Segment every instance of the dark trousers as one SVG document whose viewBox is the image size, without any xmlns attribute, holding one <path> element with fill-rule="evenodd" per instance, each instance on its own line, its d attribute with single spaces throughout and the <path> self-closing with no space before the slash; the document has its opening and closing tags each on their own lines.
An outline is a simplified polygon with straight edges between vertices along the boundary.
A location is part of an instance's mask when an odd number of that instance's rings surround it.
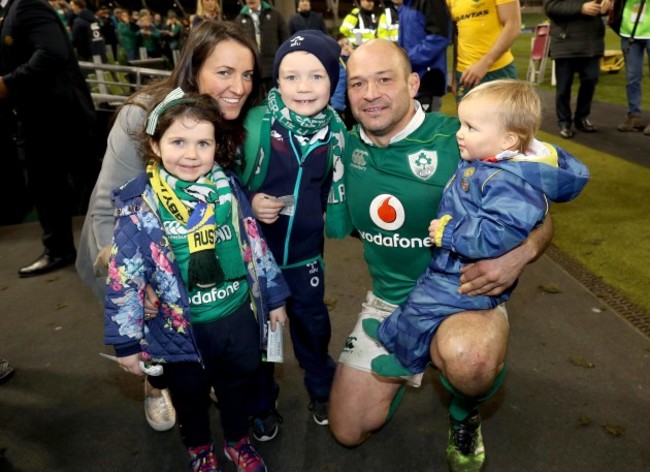
<svg viewBox="0 0 650 472">
<path fill-rule="evenodd" d="M 5 203 L 3 210 L 0 214 L 0 225 L 12 225 L 22 223 L 33 206 L 32 199 L 26 188 L 26 179 L 23 160 L 19 153 L 19 149 L 14 127 L 14 123 L 0 113 L 0 165 L 3 170 L 3 184 L 0 188 L 0 199 Z"/>
<path fill-rule="evenodd" d="M 209 422 L 210 388 L 213 387 L 219 400 L 221 421 L 225 441 L 238 441 L 249 433 L 248 409 L 254 376 L 260 362 L 259 333 L 257 322 L 247 302 L 239 310 L 225 318 L 211 322 L 194 324 L 192 328 L 199 351 L 202 357 L 203 365 L 193 362 L 164 364 L 164 369 L 183 442 L 186 447 L 196 447 L 210 443 L 212 439 Z"/>
<path fill-rule="evenodd" d="M 577 58 L 567 58 L 555 59 L 556 91 L 556 113 L 559 125 L 569 125 L 573 122 L 578 122 L 586 118 L 590 115 L 591 105 L 600 72 L 600 57 L 581 57 Z M 575 73 L 578 73 L 580 82 L 577 99 L 576 108 L 572 119 L 571 106 L 571 89 Z"/>
<path fill-rule="evenodd" d="M 305 372 L 304 383 L 311 400 L 326 400 L 329 396 L 335 368 L 335 363 L 327 351 L 331 336 L 331 329 L 329 313 L 323 300 L 325 291 L 324 284 L 324 274 L 321 262 L 314 262 L 303 266 L 281 270 L 292 294 L 286 304 L 293 350 L 300 366 Z M 258 415 L 273 408 L 277 396 L 278 388 L 273 377 L 274 367 L 272 363 L 263 363 L 257 374 L 256 385 L 257 398 L 253 405 L 253 414 Z"/>
<path fill-rule="evenodd" d="M 16 114 L 17 134 L 17 142 L 24 158 L 28 193 L 35 206 L 43 232 L 42 240 L 46 252 L 54 256 L 66 256 L 75 254 L 71 221 L 72 215 L 84 213 L 100 167 L 100 162 L 97 156 L 97 144 L 94 139 L 94 130 L 95 122 L 89 117 L 87 121 L 78 121 L 84 118 L 78 117 L 69 121 L 62 120 L 61 116 L 45 113 L 42 106 L 36 110 L 21 110 Z M 60 113 L 55 104 L 48 104 L 56 113 Z"/>
<path fill-rule="evenodd" d="M 75 142 L 74 129 L 66 129 L 50 122 L 34 121 L 29 118 L 19 123 L 19 140 L 25 160 L 28 191 L 34 203 L 42 230 L 42 241 L 46 252 L 54 256 L 67 256 L 75 253 L 71 220 L 75 199 L 70 172 L 74 164 L 72 154 L 76 151 L 72 149 L 83 144 Z"/>
</svg>

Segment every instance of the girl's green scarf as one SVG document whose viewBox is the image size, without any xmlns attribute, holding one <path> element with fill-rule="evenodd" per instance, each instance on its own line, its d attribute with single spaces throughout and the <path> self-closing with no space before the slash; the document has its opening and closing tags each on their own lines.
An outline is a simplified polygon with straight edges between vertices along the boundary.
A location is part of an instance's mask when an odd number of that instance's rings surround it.
<svg viewBox="0 0 650 472">
<path fill-rule="evenodd" d="M 170 215 L 187 229 L 187 240 L 190 252 L 190 258 L 188 270 L 188 286 L 190 290 L 195 287 L 204 288 L 219 284 L 225 280 L 234 280 L 245 276 L 245 268 L 234 226 L 239 223 L 233 220 L 233 195 L 227 178 L 221 168 L 215 164 L 209 173 L 195 182 L 182 181 L 171 175 L 153 161 L 148 164 L 146 169 L 149 181 L 160 203 Z M 224 235 L 217 245 L 217 234 Z"/>
<path fill-rule="evenodd" d="M 276 121 L 296 136 L 309 136 L 322 129 L 329 127 L 328 171 L 333 171 L 332 185 L 328 196 L 325 231 L 327 236 L 333 238 L 342 238 L 350 234 L 352 227 L 345 198 L 344 171 L 342 159 L 345 146 L 346 128 L 338 114 L 331 106 L 327 106 L 322 112 L 312 117 L 301 115 L 293 112 L 286 107 L 277 89 L 272 88 L 263 106 L 251 110 L 246 118 L 247 137 L 244 146 L 244 162 L 239 170 L 243 185 L 254 191 L 260 188 L 266 176 L 269 162 L 271 142 L 271 125 Z"/>
</svg>

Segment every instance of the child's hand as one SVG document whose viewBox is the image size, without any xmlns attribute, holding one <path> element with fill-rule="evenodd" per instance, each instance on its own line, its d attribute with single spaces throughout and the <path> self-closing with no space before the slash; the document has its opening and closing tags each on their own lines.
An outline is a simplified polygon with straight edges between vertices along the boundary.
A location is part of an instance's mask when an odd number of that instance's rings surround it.
<svg viewBox="0 0 650 472">
<path fill-rule="evenodd" d="M 272 196 L 264 193 L 258 193 L 253 198 L 251 204 L 253 211 L 255 217 L 261 222 L 268 224 L 274 223 L 278 218 L 279 213 L 284 206 L 284 203 Z"/>
<path fill-rule="evenodd" d="M 440 223 L 440 219 L 433 219 L 430 223 L 428 230 L 429 230 L 429 237 L 433 240 L 435 240 L 436 231 Z"/>
<path fill-rule="evenodd" d="M 271 330 L 275 333 L 278 323 L 283 327 L 287 319 L 287 316 L 285 306 L 281 307 L 271 311 L 269 317 L 271 324 Z"/>
<path fill-rule="evenodd" d="M 140 354 L 136 353 L 129 356 L 122 357 L 118 357 L 117 361 L 120 367 L 127 372 L 136 375 L 141 376 L 145 375 L 144 374 L 141 369 L 139 364 L 140 358 Z"/>
<path fill-rule="evenodd" d="M 145 290 L 144 305 L 145 319 L 149 319 L 153 318 L 158 315 L 158 310 L 160 307 L 160 302 L 152 287 L 150 285 L 146 285 Z"/>
</svg>

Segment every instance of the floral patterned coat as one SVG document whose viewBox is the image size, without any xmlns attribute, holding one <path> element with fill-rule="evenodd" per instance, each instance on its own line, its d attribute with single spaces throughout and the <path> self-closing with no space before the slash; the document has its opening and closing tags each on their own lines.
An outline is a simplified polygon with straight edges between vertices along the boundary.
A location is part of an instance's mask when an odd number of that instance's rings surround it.
<svg viewBox="0 0 650 472">
<path fill-rule="evenodd" d="M 145 173 L 114 191 L 113 197 L 116 210 L 116 221 L 109 263 L 105 303 L 105 344 L 114 346 L 119 357 L 141 352 L 143 359 L 159 363 L 170 362 L 201 361 L 193 336 L 190 321 L 190 302 L 180 271 L 170 244 L 163 230 L 154 192 L 148 182 Z M 236 177 L 226 170 L 233 193 L 233 211 L 238 212 L 239 221 L 238 236 L 247 270 L 247 277 L 254 312 L 260 327 L 260 348 L 264 350 L 266 343 L 266 323 L 269 311 L 282 306 L 289 295 L 289 290 L 258 226 L 246 197 Z M 156 317 L 146 317 L 144 311 L 145 285 L 151 285 L 159 298 L 161 304 Z"/>
</svg>

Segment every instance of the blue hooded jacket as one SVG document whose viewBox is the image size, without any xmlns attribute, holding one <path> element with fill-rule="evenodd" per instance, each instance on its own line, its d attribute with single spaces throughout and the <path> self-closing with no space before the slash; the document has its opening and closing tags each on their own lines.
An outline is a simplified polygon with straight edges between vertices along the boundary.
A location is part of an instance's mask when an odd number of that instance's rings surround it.
<svg viewBox="0 0 650 472">
<path fill-rule="evenodd" d="M 508 300 L 516 284 L 498 296 L 471 296 L 459 294 L 461 268 L 472 261 L 497 257 L 511 250 L 523 242 L 534 228 L 542 223 L 548 211 L 549 201 L 565 202 L 577 197 L 589 180 L 589 172 L 586 166 L 565 151 L 535 140 L 526 155 L 510 152 L 486 160 L 467 161 L 461 160 L 457 170 L 446 186 L 438 210 L 438 217 L 441 221 L 436 233 L 433 257 L 427 269 L 407 298 L 379 327 L 378 336 L 383 345 L 412 373 L 422 372 L 430 361 L 430 343 L 440 323 L 449 315 L 463 311 L 486 310 L 491 309 Z"/>
</svg>

